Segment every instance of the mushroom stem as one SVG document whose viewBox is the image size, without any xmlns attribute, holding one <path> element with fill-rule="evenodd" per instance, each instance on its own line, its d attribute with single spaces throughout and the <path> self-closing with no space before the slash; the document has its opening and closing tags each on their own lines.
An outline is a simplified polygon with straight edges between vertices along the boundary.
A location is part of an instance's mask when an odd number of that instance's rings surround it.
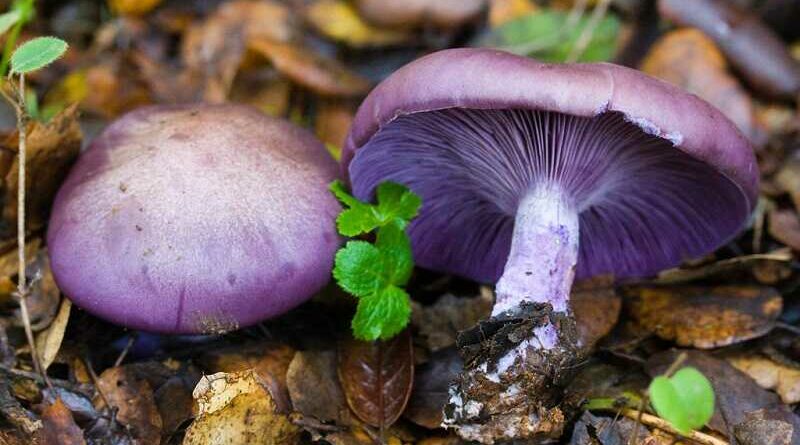
<svg viewBox="0 0 800 445">
<path fill-rule="evenodd" d="M 579 222 L 578 213 L 568 196 L 558 186 L 550 184 L 533 188 L 520 202 L 516 215 L 511 248 L 503 273 L 496 286 L 496 299 L 492 316 L 517 312 L 523 302 L 550 303 L 554 312 L 569 312 L 568 302 L 578 257 L 579 235 Z M 547 350 L 557 342 L 557 334 L 554 329 L 545 327 L 539 339 Z"/>
</svg>

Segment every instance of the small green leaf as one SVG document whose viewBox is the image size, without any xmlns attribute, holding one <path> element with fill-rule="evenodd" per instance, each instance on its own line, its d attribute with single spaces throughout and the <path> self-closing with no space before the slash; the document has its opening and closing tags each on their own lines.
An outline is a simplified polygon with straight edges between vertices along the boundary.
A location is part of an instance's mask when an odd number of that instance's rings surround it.
<svg viewBox="0 0 800 445">
<path fill-rule="evenodd" d="M 411 311 L 408 294 L 401 288 L 394 286 L 389 286 L 376 294 L 360 299 L 355 316 L 352 321 L 352 328 L 355 337 L 361 340 L 370 341 L 379 339 L 386 340 L 403 330 L 408 323 Z"/>
<path fill-rule="evenodd" d="M 61 57 L 66 51 L 68 47 L 67 43 L 60 39 L 53 37 L 40 37 L 27 41 L 15 50 L 11 57 L 11 69 L 12 73 L 23 74 L 40 69 Z"/>
<path fill-rule="evenodd" d="M 385 282 L 398 286 L 402 286 L 406 284 L 413 271 L 413 256 L 409 240 L 401 224 L 395 221 L 379 228 L 376 241 L 376 245 L 380 252 L 382 262 L 383 274 Z"/>
<path fill-rule="evenodd" d="M 678 371 L 670 378 L 659 376 L 653 379 L 650 385 L 649 390 L 652 405 L 658 415 L 671 423 L 674 428 L 684 435 L 690 434 L 692 430 L 701 428 L 709 421 L 714 411 L 714 397 L 713 388 L 707 378 L 695 368 L 687 367 Z"/>
<path fill-rule="evenodd" d="M 406 221 L 413 219 L 416 216 L 421 205 L 421 198 L 402 185 L 391 182 L 384 182 L 379 185 L 377 189 L 378 210 L 385 222 L 391 219 L 400 219 Z"/>
<path fill-rule="evenodd" d="M 16 10 L 11 11 L 0 15 L 0 35 L 4 34 L 21 19 L 21 15 L 20 11 Z"/>
<path fill-rule="evenodd" d="M 392 222 L 398 222 L 404 227 L 406 223 L 416 215 L 421 204 L 421 198 L 402 185 L 390 182 L 384 182 L 378 186 L 377 191 L 378 205 L 363 203 L 348 193 L 340 181 L 335 181 L 331 184 L 330 189 L 341 203 L 350 208 L 343 211 L 337 218 L 337 228 L 340 234 L 351 237 L 357 236 L 369 232 Z"/>
<path fill-rule="evenodd" d="M 336 253 L 333 275 L 340 287 L 352 295 L 359 297 L 365 297 L 374 293 L 387 285 L 382 274 L 382 261 L 381 254 L 377 247 L 365 241 L 350 241 Z"/>
</svg>

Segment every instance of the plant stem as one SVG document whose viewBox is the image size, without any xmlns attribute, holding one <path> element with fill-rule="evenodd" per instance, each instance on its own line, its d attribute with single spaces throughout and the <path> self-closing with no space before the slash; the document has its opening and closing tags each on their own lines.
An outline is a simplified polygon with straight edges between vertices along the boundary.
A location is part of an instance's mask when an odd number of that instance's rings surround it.
<svg viewBox="0 0 800 445">
<path fill-rule="evenodd" d="M 17 127 L 19 140 L 18 149 L 18 169 L 17 222 L 18 264 L 18 280 L 17 291 L 22 319 L 26 336 L 31 350 L 31 355 L 35 370 L 49 385 L 49 381 L 41 366 L 33 334 L 26 300 L 28 291 L 26 275 L 26 257 L 25 253 L 26 233 L 25 227 L 26 171 L 26 142 L 28 117 L 25 106 L 25 75 L 20 73 L 16 99 Z"/>
</svg>

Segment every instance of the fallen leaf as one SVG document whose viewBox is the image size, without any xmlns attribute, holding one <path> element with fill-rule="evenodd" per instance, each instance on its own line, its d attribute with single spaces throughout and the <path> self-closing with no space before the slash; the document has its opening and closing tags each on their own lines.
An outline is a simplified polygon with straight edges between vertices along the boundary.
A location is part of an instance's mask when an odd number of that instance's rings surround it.
<svg viewBox="0 0 800 445">
<path fill-rule="evenodd" d="M 405 0 L 401 1 L 393 0 L 357 0 L 356 4 L 359 12 L 366 20 L 378 26 L 400 28 L 410 28 L 428 25 L 440 28 L 457 28 L 478 17 L 484 9 L 486 4 L 486 0 Z"/>
<path fill-rule="evenodd" d="M 436 429 L 441 426 L 443 418 L 443 410 L 449 396 L 448 392 L 450 384 L 463 369 L 463 363 L 455 347 L 434 352 L 426 363 L 418 367 L 415 373 L 414 386 L 404 416 L 418 425 L 431 429 Z"/>
<path fill-rule="evenodd" d="M 777 407 L 780 403 L 778 396 L 759 387 L 752 379 L 723 360 L 714 357 L 702 351 L 685 351 L 688 357 L 683 366 L 695 367 L 710 380 L 714 389 L 715 399 L 715 413 L 708 425 L 719 433 L 727 434 L 738 424 L 745 420 L 746 414 L 762 408 Z M 650 376 L 656 376 L 664 373 L 682 351 L 678 350 L 669 350 L 651 356 L 647 362 L 645 368 Z"/>
<path fill-rule="evenodd" d="M 112 409 L 116 409 L 116 419 L 130 430 L 133 437 L 141 445 L 156 445 L 160 444 L 163 423 L 154 399 L 152 386 L 137 372 L 127 366 L 108 368 L 99 377 L 97 381 L 97 390 L 102 395 L 95 398 L 95 407 L 99 410 L 106 407 L 106 401 Z"/>
<path fill-rule="evenodd" d="M 254 106 L 266 114 L 277 117 L 285 117 L 289 109 L 292 86 L 291 82 L 281 76 L 273 68 L 269 68 L 274 74 L 267 81 L 261 76 L 256 75 L 250 76 L 250 72 L 240 72 L 233 86 L 230 96 L 232 101 L 244 103 Z"/>
<path fill-rule="evenodd" d="M 321 100 L 315 118 L 315 132 L 318 138 L 325 144 L 340 148 L 345 146 L 346 138 L 355 114 L 355 105 L 347 101 L 333 100 Z"/>
<path fill-rule="evenodd" d="M 284 415 L 276 412 L 276 406 L 267 387 L 253 370 L 233 373 L 219 373 L 201 378 L 193 393 L 198 406 L 198 416 L 187 430 L 183 445 L 281 445 L 295 443 L 300 430 Z"/>
<path fill-rule="evenodd" d="M 26 275 L 29 281 L 28 295 L 26 299 L 31 322 L 31 326 L 34 332 L 39 331 L 51 325 L 58 312 L 60 299 L 61 301 L 60 291 L 55 282 L 50 265 L 49 257 L 45 250 L 40 250 L 32 259 L 28 264 L 26 268 Z"/>
<path fill-rule="evenodd" d="M 697 29 L 679 29 L 666 34 L 653 45 L 641 65 L 641 71 L 676 85 L 706 100 L 720 110 L 737 125 L 740 130 L 752 140 L 757 138 L 752 100 L 749 95 L 734 76 L 730 74 L 724 57 L 711 39 Z"/>
<path fill-rule="evenodd" d="M 42 427 L 37 433 L 37 437 L 42 445 L 86 445 L 82 430 L 76 424 L 71 412 L 58 397 L 54 402 L 46 405 L 43 410 L 42 415 Z"/>
<path fill-rule="evenodd" d="M 800 89 L 800 63 L 792 59 L 784 42 L 753 13 L 725 0 L 659 0 L 658 5 L 661 16 L 683 26 L 696 27 L 713 39 L 731 63 L 753 87 L 764 94 L 793 99 Z"/>
<path fill-rule="evenodd" d="M 752 378 L 757 384 L 763 388 L 773 390 L 780 396 L 783 403 L 788 405 L 800 402 L 800 369 L 779 363 L 762 356 L 754 355 L 739 354 L 725 358 L 732 365 Z"/>
<path fill-rule="evenodd" d="M 9 250 L 0 257 L 0 295 L 4 301 L 9 299 L 16 290 L 16 283 L 14 279 L 18 272 L 19 256 L 16 248 L 16 240 L 14 240 L 13 245 L 8 247 L 15 247 Z M 25 253 L 26 259 L 30 261 L 36 259 L 41 245 L 41 238 L 31 238 L 26 242 Z"/>
<path fill-rule="evenodd" d="M 622 304 L 622 298 L 616 292 L 613 286 L 613 280 L 609 277 L 605 279 L 595 279 L 580 283 L 576 283 L 571 292 L 570 301 L 570 307 L 574 314 L 578 331 L 578 340 L 580 347 L 590 351 L 598 341 L 605 336 L 614 328 L 619 318 Z"/>
<path fill-rule="evenodd" d="M 35 230 L 42 227 L 47 221 L 54 196 L 80 151 L 82 140 L 82 133 L 78 122 L 77 109 L 74 105 L 62 111 L 47 123 L 35 122 L 28 125 L 26 151 L 27 156 L 26 175 L 26 226 L 28 230 Z M 10 227 L 17 219 L 17 186 L 18 166 L 16 159 L 5 176 L 3 219 Z M 16 152 L 18 149 L 15 143 L 11 148 Z M 18 140 L 15 135 L 13 141 Z"/>
<path fill-rule="evenodd" d="M 69 299 L 63 298 L 59 307 L 58 313 L 53 321 L 48 328 L 37 335 L 35 343 L 37 347 L 40 362 L 42 369 L 46 371 L 55 359 L 57 354 L 60 349 L 71 311 L 72 304 Z"/>
<path fill-rule="evenodd" d="M 772 324 L 780 314 L 782 309 L 782 299 L 779 293 L 772 288 L 756 286 L 676 287 L 635 286 L 625 289 L 625 294 L 628 299 L 631 316 L 640 324 L 662 338 L 675 341 L 679 345 L 700 348 L 711 348 L 733 344 L 764 335 L 772 329 Z"/>
<path fill-rule="evenodd" d="M 412 36 L 406 32 L 375 27 L 363 21 L 351 4 L 341 0 L 317 0 L 308 7 L 305 12 L 306 19 L 318 30 L 327 37 L 357 48 L 386 46 L 395 45 L 409 41 Z"/>
<path fill-rule="evenodd" d="M 209 373 L 224 372 L 230 373 L 246 371 L 251 369 L 258 374 L 260 381 L 264 383 L 270 392 L 273 401 L 282 414 L 290 412 L 291 406 L 286 378 L 288 369 L 296 351 L 286 344 L 265 342 L 267 343 L 253 343 L 208 351 L 197 360 Z"/>
<path fill-rule="evenodd" d="M 432 305 L 423 306 L 416 302 L 412 302 L 412 310 L 411 323 L 417 333 L 418 341 L 422 342 L 429 350 L 433 352 L 455 345 L 459 331 L 474 327 L 479 320 L 485 319 L 490 316 L 494 300 L 493 294 L 490 288 L 483 287 L 480 294 L 472 297 L 457 297 L 451 294 L 446 294 L 441 297 Z"/>
<path fill-rule="evenodd" d="M 346 401 L 337 377 L 337 360 L 335 351 L 298 351 L 289 366 L 287 374 L 287 384 L 294 409 L 306 416 L 312 417 L 322 422 L 333 422 L 338 425 L 344 424 L 342 412 L 347 410 Z"/>
<path fill-rule="evenodd" d="M 157 407 L 163 423 L 162 434 L 163 437 L 169 437 L 175 433 L 185 422 L 193 418 L 194 414 L 193 411 L 194 401 L 192 395 L 192 387 L 187 381 L 187 379 L 181 376 L 174 376 L 170 378 L 155 391 L 154 395 Z"/>
<path fill-rule="evenodd" d="M 490 27 L 494 28 L 518 18 L 536 11 L 537 5 L 530 0 L 489 0 L 489 21 Z"/>
<path fill-rule="evenodd" d="M 670 269 L 661 272 L 653 282 L 655 284 L 672 284 L 685 283 L 701 279 L 705 279 L 713 277 L 718 277 L 723 274 L 734 273 L 738 274 L 753 268 L 756 264 L 764 262 L 775 262 L 789 264 L 793 259 L 793 255 L 791 250 L 787 248 L 781 248 L 768 253 L 747 255 L 732 258 L 718 261 L 696 267 L 682 267 Z"/>
<path fill-rule="evenodd" d="M 781 168 L 774 177 L 774 182 L 782 192 L 789 194 L 796 209 L 800 209 L 800 157 L 792 155 L 784 158 Z"/>
<path fill-rule="evenodd" d="M 768 230 L 770 235 L 779 241 L 795 250 L 800 250 L 800 219 L 795 210 L 791 210 L 771 209 L 768 214 L 769 220 Z"/>
<path fill-rule="evenodd" d="M 787 445 L 800 443 L 800 418 L 790 411 L 783 409 L 760 409 L 755 411 L 748 413 L 742 421 L 734 426 L 734 432 L 740 445 Z"/>
<path fill-rule="evenodd" d="M 147 14 L 160 4 L 162 0 L 109 0 L 109 6 L 111 10 L 118 14 L 124 15 L 139 16 Z"/>
<path fill-rule="evenodd" d="M 300 45 L 259 38 L 248 40 L 248 49 L 264 57 L 271 62 L 276 69 L 293 81 L 323 96 L 335 96 L 350 97 L 363 95 L 367 93 L 371 87 L 370 81 L 350 71 L 338 62 L 332 59 L 325 58 Z"/>
<path fill-rule="evenodd" d="M 390 426 L 399 418 L 406 406 L 412 389 L 414 376 L 414 365 L 413 350 L 410 333 L 407 329 L 388 341 L 365 342 L 349 338 L 339 342 L 338 375 L 348 404 L 357 417 L 366 423 L 382 430 Z"/>
</svg>

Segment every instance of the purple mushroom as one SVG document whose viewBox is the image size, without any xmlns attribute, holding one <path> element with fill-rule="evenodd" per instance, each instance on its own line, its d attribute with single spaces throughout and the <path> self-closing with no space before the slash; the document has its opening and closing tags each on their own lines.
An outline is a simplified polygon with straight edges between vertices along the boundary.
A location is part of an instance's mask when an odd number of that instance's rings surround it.
<svg viewBox="0 0 800 445">
<path fill-rule="evenodd" d="M 47 238 L 54 276 L 62 291 L 79 306 L 100 317 L 130 328 L 163 333 L 218 333 L 246 326 L 283 313 L 303 302 L 328 282 L 335 252 L 339 244 L 334 222 L 340 208 L 326 187 L 338 174 L 337 164 L 311 134 L 287 122 L 267 117 L 253 108 L 233 105 L 148 106 L 121 117 L 94 140 L 77 162 L 56 197 Z"/>
<path fill-rule="evenodd" d="M 673 86 L 633 70 L 610 64 L 551 65 L 488 48 L 439 51 L 405 66 L 376 87 L 358 110 L 342 158 L 355 196 L 368 200 L 379 183 L 389 180 L 404 184 L 422 197 L 421 215 L 408 226 L 416 262 L 423 267 L 496 284 L 496 301 L 491 319 L 459 339 L 467 366 L 452 390 L 444 425 L 456 427 L 464 438 L 486 442 L 558 434 L 559 409 L 552 388 L 563 382 L 580 351 L 568 302 L 573 279 L 611 273 L 618 278 L 643 277 L 712 251 L 729 240 L 744 226 L 757 199 L 758 174 L 751 146 L 730 121 L 706 102 Z"/>
</svg>

